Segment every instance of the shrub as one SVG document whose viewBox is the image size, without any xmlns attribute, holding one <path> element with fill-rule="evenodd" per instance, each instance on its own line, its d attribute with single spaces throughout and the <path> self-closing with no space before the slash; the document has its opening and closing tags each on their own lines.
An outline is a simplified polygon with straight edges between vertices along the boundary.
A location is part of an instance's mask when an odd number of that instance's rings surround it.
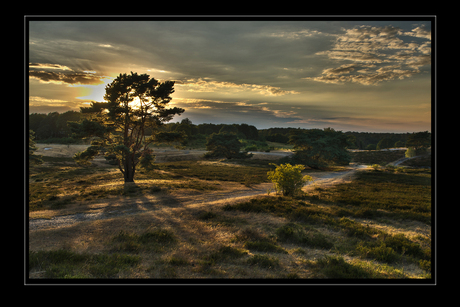
<svg viewBox="0 0 460 307">
<path fill-rule="evenodd" d="M 376 145 L 374 144 L 370 144 L 366 146 L 366 150 L 376 150 Z"/>
<path fill-rule="evenodd" d="M 222 133 L 216 134 L 214 133 L 207 138 L 206 149 L 211 152 L 205 154 L 205 158 L 209 158 L 224 157 L 228 159 L 235 158 L 249 158 L 253 156 L 245 153 L 241 153 L 239 152 L 242 145 L 239 141 L 236 134 L 230 133 Z"/>
<path fill-rule="evenodd" d="M 278 193 L 282 193 L 284 196 L 293 195 L 301 191 L 301 189 L 306 182 L 313 181 L 312 176 L 302 176 L 301 171 L 306 168 L 302 165 L 297 165 L 293 166 L 288 163 L 279 165 L 271 164 L 277 167 L 274 171 L 270 171 L 267 173 L 268 179 L 273 182 Z"/>
<path fill-rule="evenodd" d="M 414 148 L 410 147 L 408 148 L 407 149 L 405 153 L 405 157 L 407 158 L 410 158 L 416 156 L 416 152 Z"/>
<path fill-rule="evenodd" d="M 400 257 L 393 248 L 387 246 L 384 242 L 380 242 L 380 245 L 374 246 L 371 244 L 366 244 L 362 242 L 355 248 L 360 253 L 362 257 L 367 258 L 376 259 L 374 260 L 390 263 L 394 262 Z"/>
</svg>

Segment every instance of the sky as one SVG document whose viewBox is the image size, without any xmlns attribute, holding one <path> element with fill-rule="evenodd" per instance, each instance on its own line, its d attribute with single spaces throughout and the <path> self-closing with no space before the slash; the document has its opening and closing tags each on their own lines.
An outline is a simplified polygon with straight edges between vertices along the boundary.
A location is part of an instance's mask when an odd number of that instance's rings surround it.
<svg viewBox="0 0 460 307">
<path fill-rule="evenodd" d="M 29 113 L 65 112 L 87 106 L 92 101 L 102 101 L 106 85 L 110 83 L 121 73 L 145 73 L 160 81 L 175 80 L 175 92 L 170 105 L 185 108 L 185 113 L 174 118 L 173 123 L 188 117 L 194 124 L 207 123 L 245 123 L 264 129 L 272 127 L 319 128 L 331 127 L 337 130 L 371 132 L 402 132 L 431 131 L 431 21 L 424 20 L 392 21 L 379 20 L 375 21 L 260 20 L 244 21 L 225 20 L 157 21 L 105 21 L 59 21 L 29 20 Z"/>
</svg>

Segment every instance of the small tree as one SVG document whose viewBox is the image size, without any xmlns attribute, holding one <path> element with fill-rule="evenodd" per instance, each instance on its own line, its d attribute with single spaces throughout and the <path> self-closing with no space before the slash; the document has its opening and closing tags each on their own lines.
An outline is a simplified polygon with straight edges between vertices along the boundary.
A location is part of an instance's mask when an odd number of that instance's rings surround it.
<svg viewBox="0 0 460 307">
<path fill-rule="evenodd" d="M 249 155 L 239 152 L 242 144 L 238 139 L 236 134 L 230 133 L 214 133 L 207 138 L 206 150 L 211 151 L 204 156 L 207 157 L 224 157 L 228 159 L 235 158 L 245 158 L 253 156 Z"/>
<path fill-rule="evenodd" d="M 313 180 L 311 176 L 302 176 L 301 171 L 306 168 L 302 165 L 297 165 L 293 166 L 289 163 L 278 165 L 272 163 L 270 164 L 276 166 L 276 170 L 267 172 L 268 178 L 273 182 L 278 193 L 282 193 L 283 196 L 294 195 L 300 192 L 305 183 Z"/>
<path fill-rule="evenodd" d="M 413 133 L 407 137 L 406 146 L 408 147 L 408 151 L 409 153 L 409 148 L 413 148 L 413 153 L 409 154 L 418 155 L 424 154 L 431 145 L 431 134 L 427 131 L 423 132 Z"/>
<path fill-rule="evenodd" d="M 376 145 L 374 144 L 370 144 L 366 146 L 366 150 L 376 150 Z"/>
<path fill-rule="evenodd" d="M 325 128 L 324 130 L 314 129 L 294 133 L 290 135 L 289 143 L 294 145 L 295 155 L 293 161 L 304 164 L 312 168 L 317 168 L 324 167 L 330 164 L 348 165 L 351 159 L 347 149 L 351 145 L 350 140 L 347 135 L 340 131 L 336 131 L 331 128 Z"/>
<path fill-rule="evenodd" d="M 177 108 L 167 108 L 168 104 L 172 99 L 171 95 L 174 91 L 174 81 L 168 81 L 160 82 L 146 74 L 139 74 L 131 72 L 131 74 L 121 74 L 110 84 L 105 87 L 106 92 L 104 99 L 108 102 L 93 102 L 89 108 L 81 108 L 81 112 L 91 117 L 80 122 L 68 122 L 74 137 L 82 138 L 97 137 L 85 151 L 75 154 L 74 159 L 78 164 L 90 164 L 90 160 L 103 151 L 105 151 L 105 155 L 117 164 L 124 177 L 124 182 L 134 182 L 135 168 L 139 165 L 150 169 L 154 160 L 153 150 L 148 146 L 152 143 L 170 143 L 183 140 L 183 134 L 178 132 L 168 132 L 162 131 L 161 126 L 172 119 L 174 115 L 183 113 L 185 109 Z M 153 134 L 148 138 L 145 133 L 149 129 Z"/>
<path fill-rule="evenodd" d="M 30 165 L 35 165 L 43 163 L 43 161 L 40 156 L 35 155 L 34 151 L 35 152 L 38 148 L 35 145 L 35 140 L 34 142 L 35 137 L 35 133 L 33 130 L 29 130 L 28 157 L 28 158 Z"/>
<path fill-rule="evenodd" d="M 417 154 L 414 148 L 410 147 L 408 148 L 407 149 L 405 153 L 405 157 L 408 158 L 414 157 L 418 155 Z"/>
<path fill-rule="evenodd" d="M 376 149 L 379 150 L 390 148 L 392 147 L 394 143 L 393 143 L 391 139 L 384 137 L 386 138 L 382 138 L 377 145 Z"/>
</svg>

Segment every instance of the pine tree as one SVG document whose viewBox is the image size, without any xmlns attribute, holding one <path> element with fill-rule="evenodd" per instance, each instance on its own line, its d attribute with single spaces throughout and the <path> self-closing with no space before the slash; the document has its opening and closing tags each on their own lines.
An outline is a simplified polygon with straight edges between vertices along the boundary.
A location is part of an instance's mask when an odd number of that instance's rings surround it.
<svg viewBox="0 0 460 307">
<path fill-rule="evenodd" d="M 150 144 L 158 142 L 170 142 L 183 140 L 183 134 L 175 132 L 164 132 L 160 128 L 164 123 L 170 121 L 174 115 L 183 113 L 185 109 L 177 108 L 166 108 L 171 99 L 171 95 L 174 91 L 174 81 L 160 82 L 146 74 L 139 74 L 131 72 L 131 74 L 121 74 L 110 84 L 106 86 L 105 102 L 92 102 L 90 107 L 81 109 L 82 113 L 89 114 L 89 118 L 79 122 L 68 122 L 74 137 L 82 138 L 96 137 L 85 151 L 75 154 L 74 158 L 77 163 L 86 164 L 102 151 L 105 151 L 105 155 L 115 161 L 123 175 L 125 182 L 134 182 L 135 168 L 139 165 L 150 169 L 154 160 L 153 150 L 149 148 Z M 152 133 L 151 137 L 146 137 L 145 132 L 148 127 Z"/>
<path fill-rule="evenodd" d="M 351 159 L 350 155 L 348 154 L 347 149 L 351 144 L 350 140 L 345 134 L 340 131 L 336 131 L 331 128 L 325 128 L 324 130 L 318 129 L 313 129 L 305 131 L 301 131 L 292 133 L 288 143 L 293 144 L 296 152 L 294 158 L 293 156 L 294 161 L 299 162 L 313 168 L 317 168 L 324 167 L 330 164 L 348 165 Z"/>
<path fill-rule="evenodd" d="M 35 152 L 38 148 L 35 145 L 35 140 L 34 142 L 35 137 L 35 133 L 33 130 L 29 130 L 28 152 L 28 159 L 30 164 L 33 165 L 44 163 L 40 156 L 35 155 L 34 151 Z"/>
</svg>

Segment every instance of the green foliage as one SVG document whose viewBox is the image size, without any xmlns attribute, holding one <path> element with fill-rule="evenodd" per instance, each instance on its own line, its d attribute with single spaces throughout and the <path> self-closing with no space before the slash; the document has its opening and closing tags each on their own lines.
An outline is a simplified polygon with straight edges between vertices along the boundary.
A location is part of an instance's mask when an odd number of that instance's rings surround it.
<svg viewBox="0 0 460 307">
<path fill-rule="evenodd" d="M 125 182 L 133 182 L 137 165 L 142 161 L 141 166 L 148 169 L 152 167 L 153 159 L 152 151 L 148 146 L 152 143 L 165 142 L 169 143 L 181 140 L 184 136 L 184 132 L 177 132 L 167 133 L 161 130 L 163 123 L 171 120 L 174 115 L 184 113 L 183 109 L 175 107 L 170 109 L 166 108 L 171 99 L 170 95 L 174 92 L 174 81 L 160 82 L 146 74 L 139 74 L 131 72 L 131 74 L 121 74 L 110 84 L 106 86 L 106 92 L 104 99 L 108 102 L 92 102 L 90 107 L 81 108 L 81 113 L 87 114 L 88 118 L 80 122 L 69 122 L 68 124 L 75 138 L 83 138 L 96 137 L 97 141 L 92 143 L 85 151 L 76 154 L 74 158 L 77 163 L 86 165 L 97 155 L 103 152 L 112 161 L 117 164 L 124 177 Z M 145 130 L 151 131 L 151 136 L 146 138 Z"/>
<path fill-rule="evenodd" d="M 387 137 L 383 138 L 382 138 L 377 145 L 376 149 L 378 150 L 385 149 L 393 147 L 393 143 L 394 144 L 390 138 L 385 138 Z"/>
<path fill-rule="evenodd" d="M 239 141 L 236 134 L 232 133 L 214 133 L 207 138 L 206 150 L 211 151 L 204 156 L 208 158 L 215 157 L 224 157 L 228 159 L 235 158 L 243 158 L 253 156 L 239 152 L 242 145 Z"/>
<path fill-rule="evenodd" d="M 219 130 L 219 134 L 229 133 L 236 134 L 234 135 L 238 134 L 238 129 L 237 125 L 223 125 L 221 129 Z"/>
<path fill-rule="evenodd" d="M 406 158 L 410 158 L 416 156 L 417 154 L 416 155 L 416 150 L 414 148 L 410 147 L 405 151 L 405 156 Z"/>
<path fill-rule="evenodd" d="M 386 246 L 385 242 L 380 242 L 380 244 L 375 246 L 370 246 L 364 243 L 365 242 L 360 242 L 356 249 L 360 253 L 362 257 L 367 258 L 376 259 L 374 260 L 390 263 L 395 262 L 399 257 L 397 253 L 395 252 L 393 248 Z"/>
<path fill-rule="evenodd" d="M 44 162 L 43 161 L 40 156 L 35 155 L 34 152 L 38 149 L 35 145 L 35 140 L 34 142 L 35 137 L 35 133 L 33 130 L 29 130 L 28 155 L 28 159 L 30 164 L 33 165 L 41 164 Z"/>
<path fill-rule="evenodd" d="M 246 152 L 251 151 L 259 151 L 270 152 L 270 148 L 268 144 L 264 141 L 258 141 L 241 139 L 240 140 L 244 148 L 243 150 Z"/>
<path fill-rule="evenodd" d="M 293 158 L 296 163 L 300 162 L 312 168 L 316 168 L 325 167 L 330 164 L 344 165 L 348 165 L 351 159 L 350 155 L 348 153 L 347 148 L 352 145 L 348 136 L 340 131 L 336 131 L 331 128 L 326 128 L 323 130 L 317 129 L 313 129 L 292 134 L 289 139 L 289 143 L 294 145 L 296 152 Z"/>
<path fill-rule="evenodd" d="M 144 151 L 139 161 L 139 164 L 143 169 L 148 170 L 152 170 L 154 166 L 153 165 L 153 164 L 155 160 L 155 155 L 152 155 L 150 151 Z"/>
<path fill-rule="evenodd" d="M 415 155 L 419 155 L 425 153 L 427 149 L 431 146 L 431 135 L 432 134 L 427 131 L 423 132 L 413 133 L 409 135 L 407 140 L 406 145 L 409 148 L 413 148 Z"/>
<path fill-rule="evenodd" d="M 298 165 L 292 166 L 290 163 L 278 165 L 272 164 L 277 168 L 273 171 L 269 171 L 267 174 L 269 179 L 273 182 L 278 193 L 281 193 L 285 196 L 294 195 L 300 192 L 305 183 L 313 180 L 311 176 L 302 176 L 301 171 L 306 168 L 302 165 Z"/>
<path fill-rule="evenodd" d="M 366 150 L 376 150 L 376 145 L 374 144 L 370 144 L 366 146 Z"/>
<path fill-rule="evenodd" d="M 29 114 L 29 129 L 36 131 L 36 137 L 37 141 L 42 141 L 48 139 L 56 139 L 67 138 L 71 136 L 71 132 L 69 127 L 66 125 L 70 121 L 78 121 L 83 119 L 84 115 L 79 112 L 73 111 L 69 111 L 64 113 L 59 114 L 58 112 L 51 112 L 47 114 L 43 114 L 35 113 Z"/>
</svg>

